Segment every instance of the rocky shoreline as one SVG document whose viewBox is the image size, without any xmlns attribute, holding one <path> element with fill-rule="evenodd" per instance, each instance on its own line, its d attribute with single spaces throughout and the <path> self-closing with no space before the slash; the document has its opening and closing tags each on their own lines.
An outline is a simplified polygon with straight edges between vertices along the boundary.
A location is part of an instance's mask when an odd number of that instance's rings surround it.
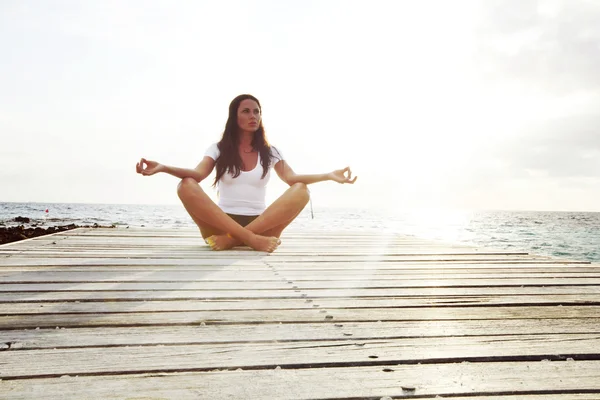
<svg viewBox="0 0 600 400">
<path fill-rule="evenodd" d="M 102 226 L 97 224 L 89 225 L 84 225 L 68 224 L 70 225 L 55 226 L 45 227 L 47 228 L 36 226 L 26 227 L 25 225 L 11 226 L 10 227 L 0 226 L 0 245 L 3 244 L 22 240 L 60 232 L 78 228 L 115 228 L 115 225 L 107 226 Z M 17 217 L 12 221 L 19 223 L 29 223 L 30 219 L 26 217 Z"/>
</svg>

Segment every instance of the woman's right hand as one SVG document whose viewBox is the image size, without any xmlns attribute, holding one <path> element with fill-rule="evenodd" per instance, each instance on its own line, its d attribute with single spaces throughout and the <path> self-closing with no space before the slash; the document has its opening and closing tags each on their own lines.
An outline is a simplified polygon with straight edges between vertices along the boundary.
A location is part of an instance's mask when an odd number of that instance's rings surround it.
<svg viewBox="0 0 600 400">
<path fill-rule="evenodd" d="M 163 165 L 155 161 L 148 160 L 141 158 L 140 162 L 136 164 L 136 172 L 145 176 L 150 176 L 163 171 L 164 167 Z"/>
</svg>

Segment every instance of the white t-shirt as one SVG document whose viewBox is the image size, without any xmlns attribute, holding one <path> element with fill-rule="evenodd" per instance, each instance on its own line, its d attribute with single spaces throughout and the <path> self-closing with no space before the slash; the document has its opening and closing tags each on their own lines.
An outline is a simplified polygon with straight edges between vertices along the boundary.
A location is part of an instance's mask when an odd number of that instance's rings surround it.
<svg viewBox="0 0 600 400">
<path fill-rule="evenodd" d="M 279 150 L 271 145 L 271 151 L 272 155 L 269 170 L 262 180 L 263 168 L 261 164 L 261 158 L 259 152 L 256 167 L 250 171 L 240 171 L 240 175 L 234 179 L 232 173 L 226 172 L 221 178 L 218 183 L 218 205 L 225 213 L 240 215 L 259 215 L 263 213 L 266 208 L 265 200 L 266 194 L 266 186 L 270 178 L 270 171 L 276 163 L 283 160 L 283 156 Z M 220 154 L 217 143 L 215 143 L 206 150 L 205 155 L 216 161 Z"/>
</svg>

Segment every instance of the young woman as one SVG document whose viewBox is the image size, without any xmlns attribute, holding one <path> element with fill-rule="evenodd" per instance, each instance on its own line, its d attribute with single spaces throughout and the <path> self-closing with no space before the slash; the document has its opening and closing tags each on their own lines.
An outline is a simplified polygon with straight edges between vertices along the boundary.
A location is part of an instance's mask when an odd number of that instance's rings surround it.
<svg viewBox="0 0 600 400">
<path fill-rule="evenodd" d="M 168 166 L 143 158 L 136 165 L 136 172 L 148 177 L 162 171 L 181 179 L 177 191 L 178 195 L 187 211 L 200 229 L 201 235 L 213 250 L 225 250 L 244 243 L 257 251 L 273 252 L 281 242 L 279 238 L 284 229 L 297 217 L 309 200 L 307 185 L 327 180 L 353 184 L 356 180 L 349 167 L 324 174 L 300 175 L 295 173 L 275 146 L 269 145 L 262 122 L 262 111 L 259 101 L 251 95 L 245 94 L 237 97 L 230 103 L 228 119 L 221 140 L 208 148 L 203 159 L 194 170 Z M 280 197 L 267 208 L 265 204 L 266 185 L 269 181 L 271 168 L 275 169 L 278 176 L 290 186 Z M 216 175 L 214 183 L 219 189 L 219 205 L 215 204 L 198 184 L 208 176 L 216 166 Z"/>
</svg>

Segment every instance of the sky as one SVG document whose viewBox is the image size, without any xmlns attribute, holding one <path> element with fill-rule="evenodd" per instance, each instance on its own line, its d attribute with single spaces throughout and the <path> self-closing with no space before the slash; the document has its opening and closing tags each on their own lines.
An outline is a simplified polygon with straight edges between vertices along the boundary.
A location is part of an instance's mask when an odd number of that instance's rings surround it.
<svg viewBox="0 0 600 400">
<path fill-rule="evenodd" d="M 225 124 L 229 102 L 240 93 L 251 93 L 260 99 L 268 140 L 280 150 L 297 173 L 323 173 L 349 165 L 358 179 L 353 186 L 327 182 L 311 185 L 313 203 L 326 206 L 407 209 L 424 207 L 490 210 L 600 211 L 600 2 L 592 0 L 532 0 L 279 1 L 38 1 L 0 0 L 0 201 L 147 204 L 177 204 L 177 178 L 163 174 L 146 178 L 135 173 L 135 163 L 142 157 L 179 167 L 195 168 L 209 145 L 219 140 Z M 268 202 L 286 189 L 274 173 L 268 189 Z M 211 196 L 215 194 L 208 179 L 201 185 Z"/>
</svg>

